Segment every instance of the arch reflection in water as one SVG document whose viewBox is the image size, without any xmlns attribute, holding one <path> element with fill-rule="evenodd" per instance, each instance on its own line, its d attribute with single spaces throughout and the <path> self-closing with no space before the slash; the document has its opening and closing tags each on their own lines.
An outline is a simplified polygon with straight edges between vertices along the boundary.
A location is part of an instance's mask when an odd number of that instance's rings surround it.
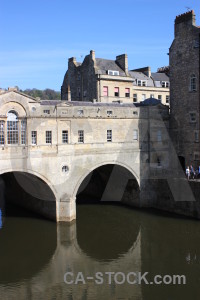
<svg viewBox="0 0 200 300">
<path fill-rule="evenodd" d="M 18 282 L 31 279 L 49 262 L 56 249 L 56 224 L 40 219 L 28 217 L 21 212 L 19 217 L 9 217 L 7 216 L 0 234 L 0 283 L 7 284 L 13 282 Z"/>
<path fill-rule="evenodd" d="M 94 205 L 87 204 L 83 205 L 77 205 L 77 241 L 79 246 L 84 253 L 88 256 L 99 261 L 103 260 L 104 261 L 117 259 L 124 255 L 132 248 L 136 241 L 138 236 L 140 227 L 140 223 L 139 216 L 132 218 L 132 214 L 130 209 L 121 206 L 117 207 L 108 204 L 104 205 L 98 204 Z M 122 213 L 123 210 L 126 213 Z"/>
<path fill-rule="evenodd" d="M 141 299 L 140 286 L 131 286 L 127 284 L 120 286 L 113 283 L 110 285 L 108 284 L 98 285 L 93 282 L 87 282 L 83 285 L 78 285 L 73 284 L 69 286 L 64 283 L 64 274 L 69 271 L 75 275 L 79 272 L 83 273 L 85 277 L 92 276 L 97 272 L 127 272 L 134 271 L 139 272 L 141 269 L 141 260 L 140 237 L 139 226 L 135 226 L 139 219 L 135 218 L 135 222 L 131 212 L 133 211 L 126 208 L 112 207 L 104 206 L 105 214 L 100 213 L 97 219 L 100 223 L 100 218 L 104 217 L 104 222 L 110 226 L 116 222 L 118 216 L 117 210 L 122 211 L 122 214 L 127 215 L 127 232 L 132 224 L 136 231 L 132 229 L 125 242 L 125 246 L 120 246 L 120 241 L 126 227 L 120 230 L 119 224 L 114 228 L 118 230 L 119 235 L 118 244 L 114 244 L 115 250 L 110 248 L 107 252 L 102 252 L 95 248 L 91 243 L 91 237 L 89 231 L 84 234 L 85 240 L 85 244 L 89 241 L 90 246 L 86 248 L 81 239 L 77 241 L 76 234 L 76 229 L 79 235 L 82 231 L 79 227 L 83 227 L 86 231 L 91 225 L 90 221 L 86 226 L 88 206 L 80 206 L 81 210 L 78 213 L 80 221 L 77 225 L 75 221 L 70 225 L 62 223 L 57 225 L 57 247 L 52 257 L 48 256 L 49 260 L 45 265 L 41 263 L 41 268 L 30 278 L 26 275 L 27 281 L 21 280 L 17 285 L 11 283 L 11 279 L 8 285 L 4 285 L 0 284 L 0 293 L 2 297 L 6 296 L 8 299 L 14 297 L 18 299 L 51 299 L 55 298 L 60 299 L 116 299 L 116 294 L 120 297 L 136 295 L 138 300 Z M 31 243 L 32 249 L 39 247 L 38 256 L 42 246 L 44 253 L 48 244 L 38 246 L 34 240 L 35 246 Z M 33 254 L 31 262 L 34 266 L 36 260 L 42 260 Z M 12 256 L 19 260 L 23 259 L 15 255 L 13 249 L 13 253 L 8 251 L 8 256 Z M 104 230 L 99 235 L 99 240 L 103 243 L 101 234 L 107 234 Z M 12 236 L 11 229 L 6 236 Z M 37 232 L 42 223 L 38 223 Z M 112 218 L 112 222 L 108 224 L 107 221 Z M 16 269 L 19 267 L 12 261 Z M 31 250 L 28 248 L 26 253 L 23 252 L 24 255 Z M 7 269 L 9 269 L 9 265 L 7 261 Z M 9 280 L 10 271 L 7 275 Z M 81 215 L 85 214 L 85 219 Z M 0 255 L 5 255 L 5 253 L 0 253 Z M 125 220 L 122 216 L 121 221 Z"/>
</svg>

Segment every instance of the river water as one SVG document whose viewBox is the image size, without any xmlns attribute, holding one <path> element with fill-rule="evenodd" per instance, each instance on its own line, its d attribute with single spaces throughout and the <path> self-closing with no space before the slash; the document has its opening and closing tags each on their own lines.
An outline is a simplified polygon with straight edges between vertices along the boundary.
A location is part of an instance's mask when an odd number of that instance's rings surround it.
<svg viewBox="0 0 200 300">
<path fill-rule="evenodd" d="M 6 215 L 0 214 L 0 299 L 89 299 L 95 299 L 105 300 L 109 299 L 166 300 L 200 299 L 200 221 L 162 214 L 152 211 L 148 212 L 115 205 L 83 204 L 77 206 L 77 221 L 70 224 L 58 224 L 14 208 L 9 208 Z M 167 276 L 167 282 L 174 275 L 185 275 L 186 284 L 153 284 L 155 275 Z M 141 284 L 134 283 L 135 278 L 145 273 L 149 272 L 146 277 L 148 284 L 142 280 Z"/>
</svg>

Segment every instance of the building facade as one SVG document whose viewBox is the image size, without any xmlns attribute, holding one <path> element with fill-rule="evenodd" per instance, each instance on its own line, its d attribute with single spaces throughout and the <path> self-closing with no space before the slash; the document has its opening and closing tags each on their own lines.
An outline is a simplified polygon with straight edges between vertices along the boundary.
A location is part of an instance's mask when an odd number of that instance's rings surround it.
<svg viewBox="0 0 200 300">
<path fill-rule="evenodd" d="M 170 119 L 171 136 L 177 153 L 183 167 L 192 164 L 196 167 L 200 164 L 199 134 L 200 124 L 199 120 L 200 100 L 199 88 L 200 52 L 200 27 L 196 25 L 194 11 L 191 11 L 184 14 L 177 16 L 175 20 L 175 32 L 174 39 L 169 51 L 170 65 L 170 96 L 171 100 L 170 103 L 171 121 Z"/>
<path fill-rule="evenodd" d="M 77 62 L 75 57 L 70 58 L 68 62 L 68 69 L 65 75 L 61 89 L 61 99 L 66 100 L 70 99 L 74 101 L 93 101 L 109 103 L 115 102 L 128 103 L 135 103 L 143 101 L 148 98 L 157 98 L 164 104 L 169 104 L 169 76 L 163 72 L 151 73 L 150 67 L 129 71 L 128 68 L 128 58 L 126 54 L 118 55 L 115 60 L 104 59 L 95 57 L 95 52 L 91 50 L 89 55 L 86 56 L 82 64 Z"/>
<path fill-rule="evenodd" d="M 169 157 L 168 130 L 169 118 L 168 107 L 163 105 L 157 99 L 150 99 L 141 104 L 99 103 L 71 101 L 53 101 L 37 100 L 14 90 L 4 92 L 0 96 L 0 176 L 12 173 L 25 191 L 27 195 L 19 197 L 20 205 L 28 208 L 57 221 L 70 221 L 76 218 L 76 197 L 83 180 L 92 172 L 98 168 L 107 165 L 120 166 L 120 172 L 115 174 L 111 180 L 115 182 L 111 189 L 106 190 L 106 199 L 121 196 L 127 204 L 141 207 L 151 205 L 149 194 L 144 192 L 145 184 L 151 170 L 167 170 L 169 165 Z M 123 195 L 130 175 L 137 189 L 133 188 L 131 196 Z M 43 192 L 43 181 L 50 189 L 51 193 L 47 194 Z M 141 197 L 135 197 L 139 190 L 144 191 Z M 37 182 L 30 175 L 40 178 Z M 15 194 L 9 186 L 11 196 Z M 27 194 L 35 195 L 34 199 Z M 38 194 L 41 189 L 42 195 Z M 124 187 L 119 186 L 123 183 Z"/>
</svg>

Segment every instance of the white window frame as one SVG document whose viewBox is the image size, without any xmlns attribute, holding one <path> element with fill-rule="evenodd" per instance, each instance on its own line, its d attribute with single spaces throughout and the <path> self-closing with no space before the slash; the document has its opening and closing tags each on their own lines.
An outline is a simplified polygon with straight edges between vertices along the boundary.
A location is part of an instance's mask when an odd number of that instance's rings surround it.
<svg viewBox="0 0 200 300">
<path fill-rule="evenodd" d="M 37 145 L 37 131 L 31 131 L 31 144 L 33 145 Z"/>
<path fill-rule="evenodd" d="M 24 119 L 22 120 L 21 121 L 21 145 L 26 145 L 26 130 L 27 124 L 25 119 Z"/>
<path fill-rule="evenodd" d="M 19 143 L 19 125 L 18 114 L 13 110 L 11 111 L 9 111 L 7 115 L 7 144 L 10 145 L 18 145 Z"/>
<path fill-rule="evenodd" d="M 107 130 L 107 142 L 112 142 L 112 130 L 108 129 L 110 130 Z"/>
<path fill-rule="evenodd" d="M 119 75 L 119 71 L 109 70 L 107 71 L 108 75 L 120 76 Z"/>
<path fill-rule="evenodd" d="M 138 141 L 138 129 L 134 129 L 133 132 L 133 139 L 134 141 Z"/>
<path fill-rule="evenodd" d="M 64 144 L 68 144 L 68 140 L 69 142 L 68 137 L 68 130 L 62 130 L 62 143 Z"/>
<path fill-rule="evenodd" d="M 48 131 L 50 130 L 46 131 L 46 144 L 47 144 L 51 145 L 52 143 L 52 131 Z"/>
<path fill-rule="evenodd" d="M 137 86 L 144 86 L 142 87 L 147 86 L 147 81 L 145 80 L 137 80 Z"/>
<path fill-rule="evenodd" d="M 136 93 L 134 94 L 133 95 L 133 103 L 139 102 L 138 101 L 138 97 Z"/>
<path fill-rule="evenodd" d="M 1 120 L 0 121 L 0 145 L 5 145 L 5 121 Z"/>
<path fill-rule="evenodd" d="M 78 130 L 78 143 L 84 143 L 84 130 Z"/>
</svg>

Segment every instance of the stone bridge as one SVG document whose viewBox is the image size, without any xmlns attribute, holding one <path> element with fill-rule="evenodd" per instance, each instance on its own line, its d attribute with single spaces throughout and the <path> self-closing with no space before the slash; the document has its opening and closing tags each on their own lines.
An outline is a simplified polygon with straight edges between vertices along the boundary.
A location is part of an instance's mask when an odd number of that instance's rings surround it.
<svg viewBox="0 0 200 300">
<path fill-rule="evenodd" d="M 6 189 L 6 196 L 19 204 L 58 221 L 70 221 L 76 218 L 76 200 L 77 194 L 81 193 L 88 184 L 95 170 L 99 170 L 96 182 L 91 185 L 91 191 L 101 194 L 101 200 L 132 202 L 129 205 L 138 205 L 138 197 L 140 182 L 140 152 L 138 126 L 139 128 L 139 109 L 133 105 L 93 103 L 85 103 L 61 101 L 41 101 L 27 96 L 15 90 L 10 90 L 0 95 L 0 157 L 1 193 Z M 103 191 L 101 187 L 101 181 L 107 179 L 108 183 Z M 126 190 L 127 185 L 134 186 L 130 194 Z"/>
</svg>

